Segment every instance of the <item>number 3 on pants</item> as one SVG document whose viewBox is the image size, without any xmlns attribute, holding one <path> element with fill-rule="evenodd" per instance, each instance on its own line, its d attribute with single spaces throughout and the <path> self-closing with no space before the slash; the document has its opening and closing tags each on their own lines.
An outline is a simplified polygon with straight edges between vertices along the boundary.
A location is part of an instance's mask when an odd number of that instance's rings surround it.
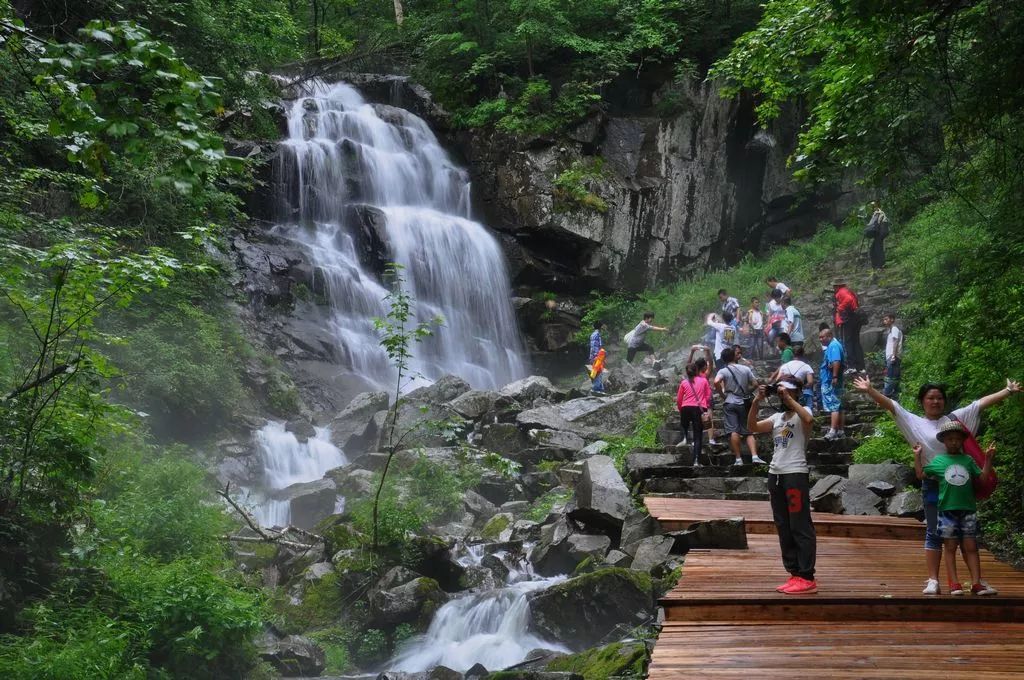
<svg viewBox="0 0 1024 680">
<path fill-rule="evenodd" d="M 800 489 L 791 488 L 786 490 L 786 495 L 788 503 L 788 512 L 792 514 L 801 512 L 803 504 L 802 494 Z"/>
</svg>

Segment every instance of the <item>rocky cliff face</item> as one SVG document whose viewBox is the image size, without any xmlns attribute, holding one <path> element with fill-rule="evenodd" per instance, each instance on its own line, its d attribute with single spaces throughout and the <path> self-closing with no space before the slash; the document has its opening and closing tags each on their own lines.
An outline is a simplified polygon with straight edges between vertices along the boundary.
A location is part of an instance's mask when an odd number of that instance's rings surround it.
<svg viewBox="0 0 1024 680">
<path fill-rule="evenodd" d="M 474 183 L 474 198 L 486 224 L 502 233 L 517 284 L 563 292 L 622 289 L 639 290 L 714 264 L 736 260 L 742 253 L 812 232 L 818 223 L 838 217 L 849 194 L 839 190 L 805 194 L 792 180 L 785 162 L 793 150 L 800 118 L 799 111 L 789 111 L 768 129 L 760 129 L 754 121 L 753 104 L 747 97 L 723 99 L 716 83 L 694 84 L 684 92 L 676 113 L 668 117 L 650 114 L 594 115 L 560 139 L 514 139 L 496 132 L 458 132 L 454 141 L 468 162 Z M 603 211 L 561 200 L 554 179 L 572 167 L 593 167 L 599 157 L 604 169 L 584 187 L 607 206 Z"/>
</svg>

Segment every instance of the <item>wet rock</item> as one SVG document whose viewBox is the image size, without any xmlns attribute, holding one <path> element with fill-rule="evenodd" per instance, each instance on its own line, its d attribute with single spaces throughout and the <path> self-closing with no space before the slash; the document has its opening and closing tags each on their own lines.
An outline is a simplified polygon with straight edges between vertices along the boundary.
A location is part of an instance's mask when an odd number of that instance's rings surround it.
<svg viewBox="0 0 1024 680">
<path fill-rule="evenodd" d="M 324 652 L 315 642 L 302 636 L 292 635 L 280 638 L 270 632 L 265 632 L 257 641 L 257 648 L 261 659 L 271 665 L 284 677 L 317 676 L 321 674 L 325 667 L 325 657 Z"/>
<path fill-rule="evenodd" d="M 539 541 L 530 553 L 530 560 L 536 572 L 544 576 L 552 576 L 571 572 L 578 562 L 569 553 L 568 539 L 573 534 L 573 528 L 565 517 L 559 517 L 554 521 L 541 527 Z M 517 533 L 513 530 L 512 537 L 517 537 Z"/>
<path fill-rule="evenodd" d="M 566 452 L 568 457 L 580 450 L 586 445 L 585 440 L 577 434 L 558 430 L 530 429 L 527 436 L 529 442 L 536 446 L 552 449 L 557 449 Z"/>
<path fill-rule="evenodd" d="M 463 496 L 464 507 L 477 518 L 486 520 L 497 514 L 498 510 L 495 505 L 479 494 L 471 490 L 467 490 Z"/>
<path fill-rule="evenodd" d="M 481 479 L 474 488 L 475 491 L 495 505 L 501 505 L 511 501 L 517 501 L 524 498 L 524 490 L 518 478 L 498 473 L 488 472 L 483 475 Z"/>
<path fill-rule="evenodd" d="M 529 501 L 509 501 L 501 505 L 499 509 L 503 513 L 509 513 L 515 515 L 519 515 L 528 511 L 531 507 Z"/>
<path fill-rule="evenodd" d="M 919 519 L 923 519 L 924 515 L 924 507 L 921 492 L 916 490 L 908 490 L 895 494 L 887 503 L 886 510 L 888 514 L 900 517 L 913 517 Z"/>
<path fill-rule="evenodd" d="M 609 568 L 568 580 L 528 596 L 531 615 L 530 629 L 544 639 L 558 640 L 575 650 L 587 649 L 605 640 L 620 626 L 625 630 L 654 620 L 654 601 L 652 584 L 649 575 L 625 569 Z"/>
<path fill-rule="evenodd" d="M 577 508 L 573 512 L 573 517 L 588 524 L 616 529 L 621 527 L 631 506 L 631 498 L 629 490 L 616 469 L 613 460 L 607 456 L 597 455 L 586 460 L 583 467 L 583 473 L 576 488 L 576 500 Z"/>
<path fill-rule="evenodd" d="M 603 559 L 611 545 L 611 539 L 607 536 L 601 535 L 573 534 L 567 539 L 568 551 L 568 556 L 578 564 L 588 558 L 592 558 L 596 560 Z"/>
<path fill-rule="evenodd" d="M 650 572 L 670 558 L 676 541 L 672 536 L 662 535 L 641 539 L 636 545 L 631 565 L 631 569 L 644 572 Z"/>
<path fill-rule="evenodd" d="M 515 521 L 512 527 L 511 540 L 517 540 L 525 542 L 533 542 L 537 541 L 541 538 L 542 528 L 540 523 L 524 519 L 520 519 Z"/>
<path fill-rule="evenodd" d="M 488 669 L 480 663 L 476 663 L 465 672 L 465 680 L 481 680 L 485 678 L 489 675 Z"/>
<path fill-rule="evenodd" d="M 461 416 L 470 420 L 476 420 L 493 410 L 502 398 L 498 392 L 489 390 L 469 390 L 449 402 L 449 407 Z"/>
<path fill-rule="evenodd" d="M 242 458 L 228 457 L 221 460 L 216 467 L 214 472 L 221 487 L 228 483 L 241 486 L 250 486 L 262 477 L 263 471 L 260 461 L 256 457 L 249 456 Z"/>
<path fill-rule="evenodd" d="M 326 478 L 317 481 L 292 485 L 273 494 L 274 499 L 289 501 L 291 510 L 291 524 L 300 528 L 310 530 L 320 521 L 334 512 L 337 496 L 337 487 L 333 479 Z"/>
<path fill-rule="evenodd" d="M 529 404 L 537 399 L 554 400 L 560 398 L 563 394 L 544 376 L 530 376 L 501 387 L 499 393 L 503 396 L 513 399 L 521 404 Z"/>
<path fill-rule="evenodd" d="M 343 450 L 350 459 L 365 451 L 377 440 L 379 422 L 373 419 L 376 413 L 387 410 L 389 402 L 387 392 L 367 392 L 356 395 L 348 405 L 330 421 L 331 443 Z"/>
<path fill-rule="evenodd" d="M 746 549 L 748 545 L 744 519 L 740 517 L 702 521 L 691 524 L 686 530 L 669 532 L 675 541 L 673 552 L 680 553 L 686 552 L 692 549 Z"/>
<path fill-rule="evenodd" d="M 643 641 L 634 640 L 614 643 L 605 646 L 587 650 L 573 655 L 563 656 L 552 661 L 547 666 L 548 670 L 579 672 L 584 678 L 641 678 L 646 676 L 645 672 L 648 658 L 648 649 Z"/>
<path fill-rule="evenodd" d="M 338 488 L 338 492 L 348 498 L 367 498 L 375 493 L 378 480 L 377 475 L 369 470 L 354 468 L 347 466 L 346 467 L 328 471 L 327 475 L 336 481 Z"/>
<path fill-rule="evenodd" d="M 868 489 L 877 495 L 884 498 L 890 497 L 895 493 L 896 489 L 892 484 L 882 481 L 873 481 L 865 485 Z"/>
<path fill-rule="evenodd" d="M 661 533 L 657 520 L 652 517 L 644 511 L 630 507 L 624 519 L 620 541 L 620 546 L 630 546 L 645 538 Z"/>
<path fill-rule="evenodd" d="M 858 482 L 865 485 L 873 481 L 882 481 L 892 485 L 895 489 L 903 489 L 916 481 L 916 475 L 911 467 L 895 463 L 880 463 L 878 464 L 854 464 L 849 466 L 848 477 L 851 481 Z"/>
<path fill-rule="evenodd" d="M 480 438 L 477 444 L 483 449 L 501 454 L 514 456 L 528 446 L 525 437 L 520 429 L 511 423 L 492 423 L 483 426 L 480 431 Z"/>
<path fill-rule="evenodd" d="M 586 439 L 600 437 L 604 435 L 630 435 L 640 414 L 654 407 L 652 401 L 635 393 L 625 393 L 607 397 L 587 397 L 571 400 L 558 404 L 546 404 L 519 413 L 516 417 L 517 424 L 524 429 L 548 429 L 572 432 Z"/>
<path fill-rule="evenodd" d="M 813 510 L 821 512 L 838 513 L 842 511 L 841 495 L 846 482 L 844 478 L 838 475 L 826 475 L 810 488 L 809 496 Z"/>
<path fill-rule="evenodd" d="M 375 587 L 376 590 L 389 590 L 413 581 L 420 576 L 420 575 L 405 567 L 401 566 L 396 566 L 387 571 L 383 577 L 378 581 Z"/>
<path fill-rule="evenodd" d="M 412 557 L 407 562 L 408 567 L 421 574 L 438 582 L 443 590 L 447 592 L 456 592 L 461 589 L 459 585 L 464 572 L 464 567 L 458 563 L 452 553 L 450 534 L 417 536 L 409 542 L 408 554 Z"/>
<path fill-rule="evenodd" d="M 419 577 L 407 583 L 390 589 L 375 591 L 370 598 L 370 612 L 372 623 L 376 626 L 390 626 L 406 623 L 415 624 L 421 627 L 427 625 L 437 609 L 447 601 L 448 596 L 434 579 Z"/>
<path fill-rule="evenodd" d="M 597 440 L 586 446 L 577 452 L 575 457 L 578 459 L 582 459 L 601 454 L 605 452 L 610 447 L 609 443 L 603 440 Z"/>
<path fill-rule="evenodd" d="M 509 568 L 500 558 L 495 555 L 491 554 L 485 556 L 481 559 L 480 566 L 490 571 L 494 577 L 495 581 L 502 584 L 507 581 L 509 573 Z"/>
<path fill-rule="evenodd" d="M 511 538 L 511 526 L 514 520 L 513 515 L 505 513 L 497 513 L 490 518 L 483 527 L 480 532 L 480 536 L 487 540 L 499 540 Z"/>
<path fill-rule="evenodd" d="M 632 561 L 631 556 L 619 550 L 611 550 L 605 557 L 605 563 L 613 567 L 617 567 L 628 568 Z"/>
<path fill-rule="evenodd" d="M 471 387 L 466 381 L 456 375 L 445 375 L 431 385 L 425 386 L 409 392 L 405 398 L 411 402 L 438 404 L 449 402 L 470 391 Z"/>
</svg>

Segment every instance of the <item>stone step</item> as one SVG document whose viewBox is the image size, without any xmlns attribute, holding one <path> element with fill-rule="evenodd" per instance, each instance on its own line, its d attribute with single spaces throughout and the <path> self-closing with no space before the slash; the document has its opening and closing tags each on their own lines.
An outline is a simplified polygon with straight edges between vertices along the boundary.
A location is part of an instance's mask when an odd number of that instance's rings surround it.
<svg viewBox="0 0 1024 680">
<path fill-rule="evenodd" d="M 723 477 L 719 476 L 707 477 L 678 477 L 654 478 L 646 480 L 643 484 L 645 493 L 658 493 L 687 494 L 687 497 L 700 498 L 712 498 L 725 496 L 734 497 L 738 494 L 742 495 L 749 494 L 767 496 L 767 479 L 763 476 L 747 476 Z"/>
<path fill-rule="evenodd" d="M 683 498 L 701 500 L 721 500 L 744 501 L 768 501 L 769 497 L 767 491 L 761 492 L 754 492 L 720 493 L 722 494 L 709 493 L 673 492 L 649 491 L 645 495 L 673 498 Z"/>
<path fill-rule="evenodd" d="M 657 467 L 641 468 L 630 474 L 630 481 L 634 483 L 655 479 L 681 478 L 688 479 L 703 477 L 762 477 L 768 474 L 768 465 L 753 465 L 746 461 L 743 465 L 735 465 L 731 462 L 709 464 L 705 463 L 695 468 L 688 463 L 677 465 L 666 465 Z M 829 475 L 847 476 L 849 464 L 838 464 L 813 464 L 809 465 L 812 476 L 822 477 Z"/>
</svg>

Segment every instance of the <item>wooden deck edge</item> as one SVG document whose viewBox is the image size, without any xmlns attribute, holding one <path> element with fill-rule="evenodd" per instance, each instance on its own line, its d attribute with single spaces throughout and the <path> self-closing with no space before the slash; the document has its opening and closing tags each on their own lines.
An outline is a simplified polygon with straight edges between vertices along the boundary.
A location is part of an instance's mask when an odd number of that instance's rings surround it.
<svg viewBox="0 0 1024 680">
<path fill-rule="evenodd" d="M 716 601 L 685 602 L 663 598 L 658 602 L 665 610 L 666 622 L 691 623 L 757 620 L 795 621 L 937 621 L 1024 623 L 1024 608 L 1019 600 L 1009 602 L 1004 598 L 955 600 L 951 599 L 917 600 L 854 601 L 809 595 L 796 599 L 735 603 Z"/>
</svg>

